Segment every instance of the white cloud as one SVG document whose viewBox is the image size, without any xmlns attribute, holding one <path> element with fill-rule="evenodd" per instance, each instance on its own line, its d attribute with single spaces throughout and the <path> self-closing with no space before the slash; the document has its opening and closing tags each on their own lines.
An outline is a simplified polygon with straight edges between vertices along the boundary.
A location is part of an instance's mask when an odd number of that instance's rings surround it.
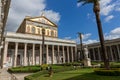
<svg viewBox="0 0 120 80">
<path fill-rule="evenodd" d="M 80 7 L 82 4 L 83 3 L 77 3 L 77 7 Z"/>
<path fill-rule="evenodd" d="M 115 0 L 117 1 L 111 0 L 100 0 L 100 2 L 101 12 L 100 10 L 101 15 L 108 16 L 111 12 L 116 11 L 120 11 L 120 0 Z"/>
<path fill-rule="evenodd" d="M 111 2 L 113 0 L 100 0 L 100 2 L 101 6 L 105 6 Z"/>
<path fill-rule="evenodd" d="M 109 40 L 113 39 L 120 38 L 120 27 L 118 27 L 114 29 L 109 32 L 110 33 L 105 33 L 105 37 L 104 35 L 105 40 Z M 87 35 L 86 33 L 86 39 L 84 40 L 83 38 L 83 43 L 86 44 L 90 44 L 99 42 L 99 40 L 95 39 L 89 39 L 92 34 L 88 33 Z M 75 39 L 74 39 L 79 45 L 80 41 L 78 37 Z M 84 37 L 85 37 L 85 36 L 84 35 Z"/>
<path fill-rule="evenodd" d="M 40 12 L 43 11 L 44 11 L 44 9 L 46 13 L 44 14 L 48 15 L 46 16 L 55 22 L 59 22 L 60 18 L 60 14 L 57 12 L 52 11 L 54 10 L 45 10 L 46 9 L 46 2 L 45 1 L 47 0 L 12 0 L 10 9 L 8 17 L 7 28 L 6 26 L 7 31 L 16 31 L 16 30 L 19 26 L 24 18 L 26 17 L 24 16 L 40 16 Z"/>
<path fill-rule="evenodd" d="M 115 4 L 111 4 L 112 0 L 101 0 L 100 2 L 101 12 L 100 10 L 101 15 L 105 15 L 105 16 L 109 15 L 109 13 L 113 11 L 115 6 Z"/>
<path fill-rule="evenodd" d="M 84 34 L 83 33 L 82 38 L 83 43 L 88 44 L 96 41 L 94 40 L 89 40 L 89 39 L 92 34 L 90 33 L 86 33 L 88 34 Z M 75 42 L 79 44 L 80 42 L 80 38 L 78 36 L 77 38 L 72 40 L 77 41 Z M 67 37 L 70 39 L 72 38 Z"/>
<path fill-rule="evenodd" d="M 98 40 L 88 39 L 87 40 L 83 40 L 84 45 L 85 44 L 89 44 L 99 42 Z M 76 39 L 73 40 L 78 44 L 80 44 L 80 40 L 78 36 Z"/>
<path fill-rule="evenodd" d="M 120 35 L 120 27 L 114 29 L 109 33 L 115 35 Z"/>
<path fill-rule="evenodd" d="M 101 9 L 101 15 L 106 15 L 104 16 L 110 15 L 108 14 L 114 10 L 114 6 L 116 5 L 112 4 L 114 5 L 103 6 L 105 7 Z"/>
<path fill-rule="evenodd" d="M 52 11 L 54 10 L 45 10 L 44 13 L 45 11 L 45 16 L 55 22 L 58 23 L 60 19 L 60 14 L 57 12 Z"/>
<path fill-rule="evenodd" d="M 117 6 L 116 11 L 120 11 L 120 7 L 118 7 Z"/>
<path fill-rule="evenodd" d="M 90 19 L 90 18 L 92 15 L 93 14 L 87 13 L 87 18 Z"/>
<path fill-rule="evenodd" d="M 110 20 L 114 18 L 114 16 L 113 15 L 109 15 L 111 16 L 107 16 L 105 19 L 105 22 L 109 22 Z"/>
<path fill-rule="evenodd" d="M 108 33 L 106 33 L 104 37 L 105 37 L 105 40 L 108 40 L 120 38 L 120 27 L 118 27 L 112 30 Z M 84 40 L 83 41 L 84 44 L 89 44 L 99 42 L 99 40 L 91 39 L 86 38 L 88 39 Z M 90 36 L 89 35 L 89 37 L 90 37 Z"/>
<path fill-rule="evenodd" d="M 86 41 L 83 41 L 84 44 L 89 44 L 98 42 L 98 40 L 94 40 L 90 39 Z"/>
<path fill-rule="evenodd" d="M 91 33 L 86 33 L 88 34 L 83 34 L 83 40 L 84 40 L 88 39 L 91 35 Z"/>
<path fill-rule="evenodd" d="M 71 40 L 71 37 L 66 37 L 63 39 L 67 40 Z"/>
<path fill-rule="evenodd" d="M 105 39 L 108 40 L 119 38 L 120 38 L 120 27 L 118 27 L 110 31 L 110 33 L 106 33 L 105 35 Z"/>
</svg>

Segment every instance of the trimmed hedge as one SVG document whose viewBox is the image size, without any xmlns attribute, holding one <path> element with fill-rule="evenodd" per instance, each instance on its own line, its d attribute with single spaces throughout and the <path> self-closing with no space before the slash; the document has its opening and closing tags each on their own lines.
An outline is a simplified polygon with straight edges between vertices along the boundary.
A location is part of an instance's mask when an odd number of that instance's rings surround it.
<svg viewBox="0 0 120 80">
<path fill-rule="evenodd" d="M 109 70 L 107 70 L 103 68 L 98 68 L 94 70 L 95 73 L 99 75 L 110 76 L 120 76 L 120 68 L 113 68 Z"/>
<path fill-rule="evenodd" d="M 9 67 L 8 72 L 15 73 L 24 73 L 37 72 L 41 70 L 41 67 L 39 66 L 24 66 L 22 67 L 16 67 L 10 68 Z"/>
<path fill-rule="evenodd" d="M 120 68 L 120 62 L 110 62 L 110 68 Z M 104 64 L 101 64 L 101 68 L 104 68 Z"/>
<path fill-rule="evenodd" d="M 81 63 L 77 62 L 73 62 L 69 63 L 59 64 L 54 64 L 56 65 L 60 66 L 58 65 L 63 66 L 81 66 Z"/>
</svg>

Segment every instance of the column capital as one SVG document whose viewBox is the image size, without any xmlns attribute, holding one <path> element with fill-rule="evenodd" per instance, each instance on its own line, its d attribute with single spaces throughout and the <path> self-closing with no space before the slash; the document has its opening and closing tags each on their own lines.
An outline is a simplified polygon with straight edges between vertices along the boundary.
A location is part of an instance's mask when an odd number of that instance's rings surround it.
<svg viewBox="0 0 120 80">
<path fill-rule="evenodd" d="M 26 45 L 29 43 L 24 43 Z"/>
</svg>

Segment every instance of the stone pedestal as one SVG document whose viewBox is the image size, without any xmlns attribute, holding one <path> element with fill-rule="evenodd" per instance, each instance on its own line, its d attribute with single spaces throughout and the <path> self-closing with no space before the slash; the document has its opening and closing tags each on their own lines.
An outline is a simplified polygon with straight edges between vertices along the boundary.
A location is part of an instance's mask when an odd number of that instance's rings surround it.
<svg viewBox="0 0 120 80">
<path fill-rule="evenodd" d="M 84 66 L 91 66 L 91 62 L 90 58 L 87 58 L 83 60 L 84 64 Z"/>
</svg>

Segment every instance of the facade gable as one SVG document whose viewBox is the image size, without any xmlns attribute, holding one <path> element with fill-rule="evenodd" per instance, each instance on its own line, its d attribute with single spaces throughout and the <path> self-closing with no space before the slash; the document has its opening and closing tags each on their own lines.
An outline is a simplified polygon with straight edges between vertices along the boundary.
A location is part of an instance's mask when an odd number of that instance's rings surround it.
<svg viewBox="0 0 120 80">
<path fill-rule="evenodd" d="M 41 17 L 26 17 L 21 24 L 17 31 L 17 33 L 22 33 L 35 35 L 42 36 L 42 28 L 46 29 L 45 30 L 45 37 L 49 37 L 58 38 L 58 30 L 57 25 L 52 22 L 45 17 L 43 16 L 39 16 Z"/>
<path fill-rule="evenodd" d="M 45 17 L 43 16 L 38 17 L 30 18 L 29 20 L 36 22 L 39 22 L 47 25 L 54 26 L 55 28 L 56 24 L 55 24 Z"/>
</svg>

